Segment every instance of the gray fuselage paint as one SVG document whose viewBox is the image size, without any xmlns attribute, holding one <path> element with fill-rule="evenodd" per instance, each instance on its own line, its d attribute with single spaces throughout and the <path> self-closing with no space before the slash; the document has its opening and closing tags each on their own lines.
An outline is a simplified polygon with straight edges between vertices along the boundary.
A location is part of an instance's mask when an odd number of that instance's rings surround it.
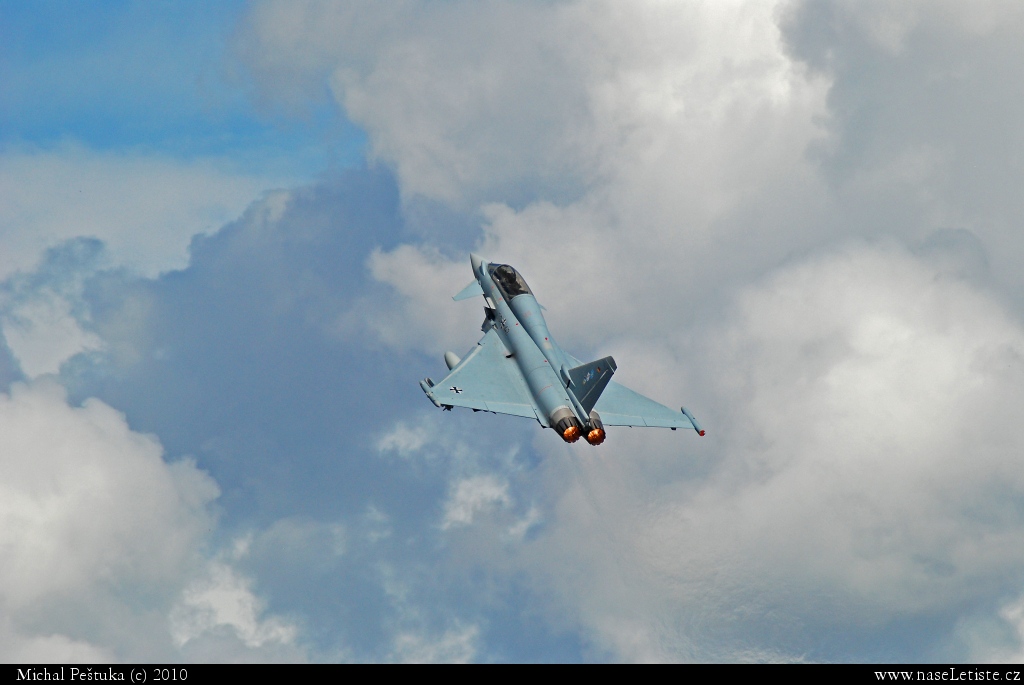
<svg viewBox="0 0 1024 685">
<path fill-rule="evenodd" d="M 520 294 L 513 298 L 510 306 L 484 268 L 480 279 L 484 292 L 495 304 L 494 328 L 502 342 L 512 354 L 537 404 L 550 426 L 552 416 L 559 408 L 567 407 L 575 414 L 579 414 L 579 410 L 572 410 L 573 405 L 557 373 L 564 363 L 562 352 L 552 339 L 538 303 L 532 294 Z M 587 418 L 576 416 L 585 424 Z"/>
</svg>

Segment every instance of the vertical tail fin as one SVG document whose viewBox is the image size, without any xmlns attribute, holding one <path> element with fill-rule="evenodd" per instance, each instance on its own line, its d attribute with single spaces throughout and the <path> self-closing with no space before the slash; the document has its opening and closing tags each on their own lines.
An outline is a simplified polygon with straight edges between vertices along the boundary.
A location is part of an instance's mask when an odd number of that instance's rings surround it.
<svg viewBox="0 0 1024 685">
<path fill-rule="evenodd" d="M 599 360 L 587 363 L 566 371 L 565 374 L 568 378 L 568 386 L 585 412 L 589 414 L 596 404 L 611 378 L 617 367 L 613 358 L 609 356 Z"/>
</svg>

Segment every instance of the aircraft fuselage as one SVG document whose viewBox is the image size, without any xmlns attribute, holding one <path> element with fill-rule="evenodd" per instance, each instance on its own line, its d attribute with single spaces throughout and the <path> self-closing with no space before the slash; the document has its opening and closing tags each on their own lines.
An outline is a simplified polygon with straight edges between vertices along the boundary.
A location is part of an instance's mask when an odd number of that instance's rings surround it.
<svg viewBox="0 0 1024 685">
<path fill-rule="evenodd" d="M 489 262 L 474 263 L 475 274 L 493 312 L 491 323 L 502 342 L 511 353 L 523 376 L 548 426 L 556 428 L 565 438 L 575 440 L 584 428 L 587 432 L 600 429 L 603 440 L 603 428 L 596 414 L 591 417 L 567 389 L 567 381 L 562 376 L 562 370 L 568 368 L 566 356 L 551 335 L 539 304 L 532 293 L 526 292 L 515 294 L 503 292 L 493 278 Z"/>
</svg>

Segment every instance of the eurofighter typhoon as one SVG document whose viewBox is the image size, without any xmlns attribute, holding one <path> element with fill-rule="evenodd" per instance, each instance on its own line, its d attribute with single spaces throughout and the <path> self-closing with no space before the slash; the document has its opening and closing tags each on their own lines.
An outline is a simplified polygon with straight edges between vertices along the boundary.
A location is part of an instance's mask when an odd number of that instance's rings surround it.
<svg viewBox="0 0 1024 685">
<path fill-rule="evenodd" d="M 692 428 L 702 437 L 706 433 L 686 407 L 675 411 L 610 380 L 617 367 L 611 355 L 585 364 L 562 350 L 555 342 L 548 329 L 539 304 L 521 275 L 510 265 L 488 263 L 475 254 L 470 254 L 475 280 L 452 298 L 457 301 L 480 295 L 485 299 L 483 337 L 463 360 L 450 351 L 443 355 L 450 373 L 438 383 L 427 377 L 419 385 L 434 405 L 447 411 L 456 406 L 535 419 L 544 427 L 554 428 L 566 443 L 573 443 L 583 436 L 592 446 L 605 442 L 605 426 Z"/>
</svg>

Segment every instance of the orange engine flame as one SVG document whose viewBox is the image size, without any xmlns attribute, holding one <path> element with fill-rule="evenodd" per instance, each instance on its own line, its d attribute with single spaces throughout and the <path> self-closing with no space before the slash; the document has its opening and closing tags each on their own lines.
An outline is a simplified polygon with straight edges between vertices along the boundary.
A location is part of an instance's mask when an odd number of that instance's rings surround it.
<svg viewBox="0 0 1024 685">
<path fill-rule="evenodd" d="M 606 435 L 604 430 L 600 428 L 596 428 L 588 432 L 586 439 L 592 445 L 599 445 L 604 442 Z"/>
<path fill-rule="evenodd" d="M 579 439 L 580 435 L 580 431 L 578 427 L 571 425 L 563 430 L 562 436 L 565 441 L 569 443 L 574 443 Z"/>
</svg>

